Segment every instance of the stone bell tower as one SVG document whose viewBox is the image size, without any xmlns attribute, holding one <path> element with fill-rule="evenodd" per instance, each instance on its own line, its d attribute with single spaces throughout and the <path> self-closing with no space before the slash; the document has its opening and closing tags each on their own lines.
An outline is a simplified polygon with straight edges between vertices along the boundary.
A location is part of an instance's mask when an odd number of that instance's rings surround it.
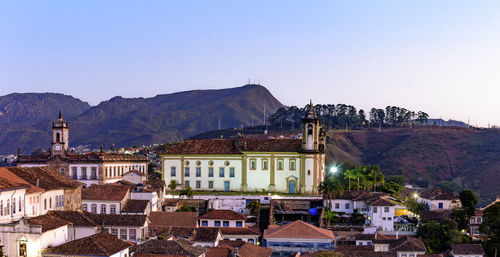
<svg viewBox="0 0 500 257">
<path fill-rule="evenodd" d="M 51 154 L 52 156 L 59 155 L 63 156 L 68 152 L 69 148 L 69 126 L 68 122 L 64 121 L 62 115 L 61 111 L 59 111 L 59 116 L 58 120 L 53 122 L 52 125 L 52 139 Z"/>
<path fill-rule="evenodd" d="M 302 150 L 306 152 L 319 152 L 319 146 L 320 124 L 316 114 L 311 100 L 309 107 L 306 113 L 304 118 L 302 119 L 303 129 L 302 146 Z"/>
</svg>

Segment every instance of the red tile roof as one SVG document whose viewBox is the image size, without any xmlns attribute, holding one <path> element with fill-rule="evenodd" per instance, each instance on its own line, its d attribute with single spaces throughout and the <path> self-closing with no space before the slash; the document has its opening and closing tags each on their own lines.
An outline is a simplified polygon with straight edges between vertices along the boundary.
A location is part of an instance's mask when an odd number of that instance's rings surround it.
<svg viewBox="0 0 500 257">
<path fill-rule="evenodd" d="M 232 253 L 230 249 L 223 247 L 211 247 L 205 255 L 205 257 L 232 257 Z"/>
<path fill-rule="evenodd" d="M 151 212 L 149 216 L 150 222 L 151 220 L 150 226 L 153 227 L 165 228 L 170 227 L 193 227 L 193 228 L 197 226 L 198 216 L 198 212 Z"/>
<path fill-rule="evenodd" d="M 117 253 L 130 247 L 130 245 L 121 240 L 115 236 L 110 234 L 106 232 L 102 232 L 97 234 L 79 239 L 54 247 L 49 248 L 44 250 L 44 254 L 72 255 L 76 255 L 81 256 L 81 255 L 92 256 L 110 256 Z"/>
<path fill-rule="evenodd" d="M 42 232 L 50 231 L 51 230 L 67 225 L 71 224 L 72 223 L 52 215 L 46 214 L 44 215 L 43 215 L 27 219 L 26 220 L 27 223 L 33 225 L 38 225 L 42 227 Z"/>
<path fill-rule="evenodd" d="M 238 256 L 241 257 L 268 257 L 272 255 L 273 250 L 269 248 L 261 247 L 253 244 L 247 243 L 246 243 L 241 247 L 239 248 L 238 252 Z"/>
<path fill-rule="evenodd" d="M 147 209 L 150 202 L 148 201 L 150 200 L 138 200 L 128 199 L 122 208 L 121 212 L 124 213 L 145 213 Z"/>
<path fill-rule="evenodd" d="M 182 240 L 176 240 L 178 241 L 170 240 L 163 240 L 155 239 L 153 240 L 149 240 L 142 244 L 131 247 L 129 251 L 131 253 L 133 253 L 133 256 L 152 256 L 151 253 L 155 256 L 161 255 L 162 256 L 177 257 L 181 256 L 190 257 L 197 257 L 208 251 L 208 249 L 201 247 L 195 247 L 186 242 Z"/>
<path fill-rule="evenodd" d="M 453 254 L 464 255 L 485 255 L 483 248 L 481 244 L 453 244 L 451 248 Z"/>
<path fill-rule="evenodd" d="M 421 219 L 435 220 L 439 220 L 448 219 L 451 217 L 451 211 L 445 210 L 436 210 L 432 211 L 428 210 L 421 210 L 419 213 Z"/>
<path fill-rule="evenodd" d="M 24 163 L 44 163 L 54 159 L 58 159 L 63 162 L 76 163 L 92 163 L 115 162 L 147 162 L 147 156 L 143 155 L 118 154 L 114 153 L 90 152 L 91 153 L 81 154 L 67 153 L 63 156 L 58 155 L 56 156 L 52 156 L 46 153 L 35 156 L 18 156 L 17 163 L 23 164 Z"/>
<path fill-rule="evenodd" d="M 115 184 L 105 184 L 103 185 L 92 185 L 89 187 L 82 189 L 82 200 L 90 200 L 111 201 L 122 201 L 128 194 L 131 187 L 123 185 Z"/>
<path fill-rule="evenodd" d="M 27 193 L 29 194 L 38 192 L 42 192 L 45 191 L 41 188 L 34 185 L 32 185 L 23 179 L 19 177 L 10 171 L 6 168 L 0 167 L 0 191 L 11 190 L 16 189 L 25 188 Z"/>
<path fill-rule="evenodd" d="M 455 194 L 447 191 L 439 187 L 437 187 L 423 192 L 420 196 L 421 198 L 433 200 L 456 200 L 460 198 Z"/>
<path fill-rule="evenodd" d="M 220 220 L 242 220 L 242 221 L 246 220 L 246 216 L 243 215 L 238 213 L 231 210 L 212 210 L 205 214 L 200 217 L 200 221 L 201 219 Z"/>
<path fill-rule="evenodd" d="M 54 216 L 72 223 L 74 227 L 75 226 L 92 227 L 98 226 L 98 224 L 87 215 L 87 213 L 79 211 L 49 211 L 48 214 L 52 216 Z"/>
<path fill-rule="evenodd" d="M 79 182 L 69 178 L 63 175 L 59 172 L 52 168 L 48 167 L 8 167 L 7 169 L 19 177 L 31 184 L 36 185 L 38 179 L 39 183 L 38 186 L 45 190 L 68 189 L 72 189 L 77 188 L 82 186 L 83 184 Z"/>
<path fill-rule="evenodd" d="M 333 235 L 332 231 L 320 228 L 310 224 L 304 222 L 299 220 L 288 224 L 284 226 L 278 227 L 279 228 L 268 229 L 264 231 L 264 238 L 295 238 L 318 239 L 334 239 L 334 235 Z"/>
<path fill-rule="evenodd" d="M 220 230 L 223 235 L 253 235 L 258 236 L 261 234 L 254 230 L 242 227 L 221 227 Z"/>
</svg>

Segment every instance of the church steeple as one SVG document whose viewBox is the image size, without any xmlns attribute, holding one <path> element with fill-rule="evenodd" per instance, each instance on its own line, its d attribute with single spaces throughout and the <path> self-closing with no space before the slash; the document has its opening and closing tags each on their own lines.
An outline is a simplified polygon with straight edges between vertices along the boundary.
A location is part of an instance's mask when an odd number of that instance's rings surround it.
<svg viewBox="0 0 500 257">
<path fill-rule="evenodd" d="M 305 114 L 304 118 L 302 119 L 303 127 L 302 147 L 304 151 L 313 152 L 319 152 L 319 139 L 320 127 L 319 120 L 314 110 L 314 106 L 311 99 L 308 109 Z"/>
<path fill-rule="evenodd" d="M 52 156 L 59 155 L 63 156 L 68 152 L 69 148 L 69 123 L 63 120 L 62 112 L 60 110 L 59 113 L 58 120 L 52 123 L 52 141 L 51 154 Z"/>
</svg>

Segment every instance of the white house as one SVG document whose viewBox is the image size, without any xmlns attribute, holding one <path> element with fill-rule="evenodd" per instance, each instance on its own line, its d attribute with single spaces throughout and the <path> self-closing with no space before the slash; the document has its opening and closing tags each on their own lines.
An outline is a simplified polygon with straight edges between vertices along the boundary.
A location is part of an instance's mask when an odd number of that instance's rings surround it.
<svg viewBox="0 0 500 257">
<path fill-rule="evenodd" d="M 394 231 L 394 222 L 393 218 L 394 216 L 395 204 L 383 198 L 378 198 L 374 199 L 367 200 L 368 210 L 367 215 L 366 224 L 376 226 L 378 230 L 387 231 Z"/>
<path fill-rule="evenodd" d="M 82 209 L 89 212 L 99 214 L 120 214 L 121 210 L 129 198 L 129 193 L 130 187 L 128 186 L 117 184 L 105 184 L 103 185 L 93 185 L 82 190 Z"/>
<path fill-rule="evenodd" d="M 456 194 L 446 191 L 439 187 L 438 187 L 425 191 L 417 196 L 417 202 L 423 203 L 428 205 L 430 211 L 439 210 L 451 210 L 457 208 L 461 208 L 461 203 L 459 198 Z"/>
<path fill-rule="evenodd" d="M 324 177 L 325 170 L 326 135 L 315 113 L 311 106 L 303 120 L 303 134 L 302 139 L 263 139 L 238 137 L 234 139 L 198 140 L 189 140 L 167 146 L 162 156 L 162 177 L 168 183 L 173 179 L 185 187 L 190 187 L 194 190 L 223 191 L 261 191 L 295 193 L 317 193 L 317 189 Z"/>
<path fill-rule="evenodd" d="M 248 242 L 254 244 L 257 242 L 260 233 L 258 228 L 248 228 L 245 223 L 246 218 L 245 216 L 231 210 L 213 210 L 199 217 L 201 227 L 219 227 L 221 233 L 224 240 L 238 240 Z"/>
<path fill-rule="evenodd" d="M 62 256 L 83 257 L 89 256 L 124 257 L 129 257 L 129 249 L 130 245 L 110 234 L 106 232 L 102 232 L 97 234 L 74 240 L 58 246 L 46 249 L 41 255 L 45 257 L 58 257 Z"/>
<path fill-rule="evenodd" d="M 41 256 L 41 250 L 53 246 L 63 244 L 73 239 L 70 233 L 68 233 L 70 223 L 61 219 L 48 215 L 40 216 L 28 219 L 24 219 L 8 224 L 0 224 L 0 248 L 3 248 L 6 256 L 23 256 L 34 257 Z"/>
<path fill-rule="evenodd" d="M 107 231 L 111 234 L 116 236 L 122 240 L 127 241 L 136 242 L 144 241 L 148 235 L 149 231 L 149 218 L 145 215 L 130 215 L 96 214 L 88 213 L 87 215 L 104 229 L 104 231 Z"/>
</svg>

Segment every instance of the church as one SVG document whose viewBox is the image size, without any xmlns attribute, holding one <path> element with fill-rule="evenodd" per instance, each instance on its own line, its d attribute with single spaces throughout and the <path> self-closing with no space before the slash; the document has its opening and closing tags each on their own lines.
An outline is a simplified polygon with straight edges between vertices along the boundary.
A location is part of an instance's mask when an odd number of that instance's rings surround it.
<svg viewBox="0 0 500 257">
<path fill-rule="evenodd" d="M 263 139 L 239 137 L 231 139 L 189 140 L 169 145 L 162 155 L 162 175 L 165 182 L 169 184 L 171 180 L 175 180 L 183 186 L 202 191 L 219 191 L 270 192 L 316 194 L 325 174 L 326 135 L 311 104 L 303 119 L 302 139 Z"/>
<path fill-rule="evenodd" d="M 69 123 L 63 119 L 60 111 L 58 120 L 52 123 L 51 141 L 51 146 L 48 153 L 32 156 L 23 156 L 19 150 L 16 165 L 22 167 L 33 167 L 48 166 L 53 168 L 65 175 L 86 185 L 112 183 L 121 180 L 122 176 L 126 173 L 133 170 L 139 171 L 147 176 L 147 168 L 148 160 L 146 156 L 142 155 L 117 154 L 113 153 L 105 153 L 102 149 L 97 152 L 92 152 L 84 154 L 76 154 L 69 151 Z"/>
</svg>

